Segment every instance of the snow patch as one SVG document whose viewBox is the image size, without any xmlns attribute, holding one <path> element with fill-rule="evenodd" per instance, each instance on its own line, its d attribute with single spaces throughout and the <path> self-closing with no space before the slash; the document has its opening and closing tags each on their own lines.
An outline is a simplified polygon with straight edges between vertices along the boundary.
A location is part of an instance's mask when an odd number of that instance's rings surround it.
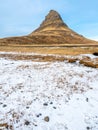
<svg viewBox="0 0 98 130">
<path fill-rule="evenodd" d="M 0 57 L 0 124 L 8 123 L 8 129 L 11 130 L 11 126 L 15 130 L 72 130 L 98 130 L 98 69 L 89 68 L 78 64 L 74 64 L 63 62 L 40 62 L 24 61 L 20 61 L 8 60 Z M 49 117 L 49 121 L 47 122 L 43 119 L 47 116 Z M 3 129 L 6 130 L 6 128 Z M 0 128 L 1 130 L 1 125 Z"/>
</svg>

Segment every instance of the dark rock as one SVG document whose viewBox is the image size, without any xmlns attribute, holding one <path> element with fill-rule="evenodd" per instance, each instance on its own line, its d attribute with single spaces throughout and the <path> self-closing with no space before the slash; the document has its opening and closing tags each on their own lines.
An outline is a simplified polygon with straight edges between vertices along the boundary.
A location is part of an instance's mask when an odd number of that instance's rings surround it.
<svg viewBox="0 0 98 130">
<path fill-rule="evenodd" d="M 56 109 L 55 105 L 53 108 Z"/>
<path fill-rule="evenodd" d="M 35 116 L 38 117 L 42 116 L 42 114 L 40 113 L 37 115 Z"/>
<path fill-rule="evenodd" d="M 53 102 L 50 102 L 50 104 L 53 104 Z"/>
<path fill-rule="evenodd" d="M 37 124 L 33 123 L 34 126 L 37 127 Z"/>
<path fill-rule="evenodd" d="M 87 126 L 87 128 L 86 126 L 87 130 L 90 130 L 90 127 Z"/>
<path fill-rule="evenodd" d="M 36 117 L 39 117 L 39 115 L 36 115 Z"/>
<path fill-rule="evenodd" d="M 87 103 L 89 100 L 87 97 L 86 99 Z"/>
<path fill-rule="evenodd" d="M 29 109 L 28 105 L 26 108 L 27 109 Z"/>
<path fill-rule="evenodd" d="M 4 103 L 3 107 L 7 107 L 6 103 L 5 105 Z"/>
<path fill-rule="evenodd" d="M 43 103 L 44 106 L 48 106 L 48 103 Z"/>
<path fill-rule="evenodd" d="M 39 115 L 40 116 L 42 116 L 41 112 Z"/>
<path fill-rule="evenodd" d="M 98 52 L 94 52 L 93 55 L 98 56 Z"/>
<path fill-rule="evenodd" d="M 24 124 L 27 125 L 31 124 L 30 123 L 30 122 L 26 120 Z"/>
<path fill-rule="evenodd" d="M 0 102 L 0 106 L 1 105 L 4 103 Z"/>
</svg>

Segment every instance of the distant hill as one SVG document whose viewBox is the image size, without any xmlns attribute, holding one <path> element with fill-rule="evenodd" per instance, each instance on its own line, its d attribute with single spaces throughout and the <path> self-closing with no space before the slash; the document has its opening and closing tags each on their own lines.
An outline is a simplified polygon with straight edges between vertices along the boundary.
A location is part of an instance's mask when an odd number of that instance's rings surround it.
<svg viewBox="0 0 98 130">
<path fill-rule="evenodd" d="M 12 37 L 0 39 L 0 45 L 4 45 L 17 44 L 26 44 L 43 45 L 41 44 L 48 45 L 59 45 L 57 46 L 64 45 L 69 44 L 69 45 L 73 44 L 77 45 L 78 44 L 89 45 L 89 44 L 93 45 L 94 44 L 98 44 L 98 42 L 88 39 L 70 29 L 67 24 L 64 23 L 59 13 L 53 10 L 51 10 L 45 18 L 45 19 L 41 24 L 39 28 L 38 28 L 34 31 L 28 35 L 26 36 L 16 37 Z"/>
</svg>

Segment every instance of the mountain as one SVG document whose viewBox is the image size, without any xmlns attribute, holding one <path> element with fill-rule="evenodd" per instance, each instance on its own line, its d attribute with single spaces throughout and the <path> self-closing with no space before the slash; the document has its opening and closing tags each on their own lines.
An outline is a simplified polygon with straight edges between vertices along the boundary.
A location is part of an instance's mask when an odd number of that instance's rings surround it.
<svg viewBox="0 0 98 130">
<path fill-rule="evenodd" d="M 51 10 L 47 16 L 46 16 L 44 21 L 42 23 L 39 28 L 34 31 L 34 33 L 37 32 L 41 32 L 47 30 L 47 32 L 50 30 L 54 30 L 54 31 L 58 30 L 62 30 L 66 28 L 68 28 L 68 27 L 63 21 L 61 17 L 58 13 L 59 12 L 57 12 L 53 10 Z"/>
<path fill-rule="evenodd" d="M 35 30 L 30 34 L 26 36 L 18 37 L 12 37 L 8 38 L 0 39 L 0 45 L 17 44 L 32 44 L 39 45 L 37 44 L 41 45 L 43 44 L 48 45 L 46 44 L 50 45 L 54 45 L 55 44 L 61 46 L 59 45 L 74 44 L 81 44 L 85 45 L 92 44 L 96 44 L 96 43 L 98 44 L 97 42 L 86 38 L 81 35 L 80 35 L 71 29 L 70 29 L 66 23 L 64 23 L 60 15 L 57 11 L 51 10 L 45 18 L 45 20 L 40 24 L 39 28 L 38 28 Z"/>
</svg>

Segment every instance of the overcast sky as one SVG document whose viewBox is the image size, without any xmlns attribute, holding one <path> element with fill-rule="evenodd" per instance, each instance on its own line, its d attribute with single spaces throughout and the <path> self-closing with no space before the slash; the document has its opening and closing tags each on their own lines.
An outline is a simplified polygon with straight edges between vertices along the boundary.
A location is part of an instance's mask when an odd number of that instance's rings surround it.
<svg viewBox="0 0 98 130">
<path fill-rule="evenodd" d="M 98 40 L 98 0 L 15 0 L 0 0 L 0 38 L 4 37 L 17 36 L 26 35 L 30 33 L 39 26 L 44 19 L 48 12 L 52 9 L 53 9 L 59 12 L 63 19 L 66 24 L 72 29 L 82 35 L 86 36 L 87 38 L 96 39 Z"/>
</svg>

